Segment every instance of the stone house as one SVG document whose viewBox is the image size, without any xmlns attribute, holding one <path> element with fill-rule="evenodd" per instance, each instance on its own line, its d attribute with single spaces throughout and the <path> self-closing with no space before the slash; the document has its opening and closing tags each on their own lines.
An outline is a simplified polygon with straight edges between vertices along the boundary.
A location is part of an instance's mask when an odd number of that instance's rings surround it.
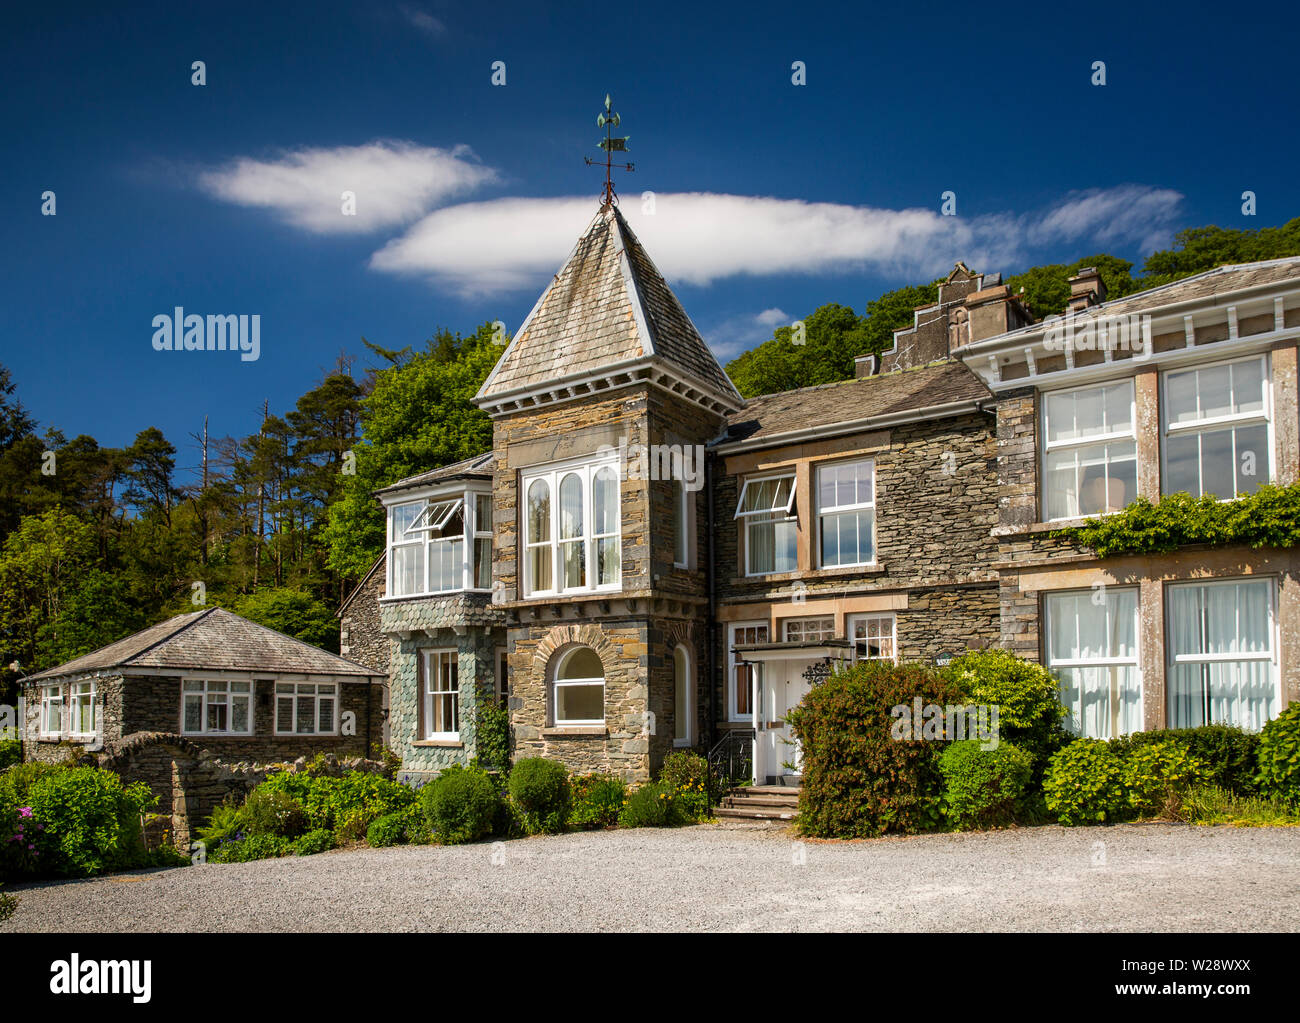
<svg viewBox="0 0 1300 1023">
<path fill-rule="evenodd" d="M 1052 530 L 1123 508 L 1140 495 L 1154 501 L 1177 491 L 1229 499 L 1268 483 L 1300 483 L 1300 416 L 1297 398 L 1297 339 L 1300 335 L 1300 257 L 1216 269 L 1109 302 L 1097 271 L 1085 269 L 1071 280 L 1072 298 L 1063 316 L 972 339 L 957 354 L 996 396 L 999 505 L 995 530 L 1003 644 L 1055 670 L 1076 732 L 1101 739 L 1131 731 L 1226 723 L 1256 730 L 1300 695 L 1300 558 L 1294 550 L 1227 546 L 1104 559 L 1050 536 Z"/>
<path fill-rule="evenodd" d="M 88 654 L 20 680 L 23 703 L 24 759 L 54 761 L 64 759 L 63 742 L 113 752 L 139 734 L 175 736 L 222 759 L 250 762 L 289 761 L 322 753 L 365 758 L 381 737 L 386 677 L 381 672 L 319 649 L 215 607 L 171 618 Z"/>
<path fill-rule="evenodd" d="M 1038 324 L 998 277 L 957 265 L 885 354 L 860 359 L 855 380 L 743 400 L 615 206 L 605 204 L 539 299 L 474 399 L 494 420 L 493 450 L 466 462 L 400 481 L 376 495 L 388 510 L 388 549 L 370 584 L 392 660 L 391 742 L 410 768 L 425 773 L 473 757 L 476 708 L 492 696 L 508 704 L 515 756 L 550 756 L 578 771 L 611 771 L 633 781 L 650 777 L 673 749 L 694 749 L 741 763 L 757 782 L 797 778 L 800 760 L 784 715 L 832 665 L 866 659 L 945 661 L 967 650 L 1002 643 L 1054 667 L 1083 734 L 1104 734 L 1096 695 L 1109 684 L 1146 692 L 1141 712 L 1112 718 L 1112 731 L 1200 721 L 1185 706 L 1194 664 L 1216 693 L 1215 666 L 1234 643 L 1252 647 L 1234 679 L 1239 691 L 1275 684 L 1274 695 L 1243 716 L 1239 704 L 1207 703 L 1204 718 L 1256 726 L 1300 694 L 1294 664 L 1298 597 L 1290 552 L 1192 551 L 1113 567 L 1044 539 L 1052 527 L 1150 495 L 1187 485 L 1192 419 L 1161 426 L 1162 387 L 1186 407 L 1189 392 L 1223 386 L 1212 365 L 1254 359 L 1227 379 L 1264 389 L 1222 421 L 1278 483 L 1296 480 L 1296 338 L 1300 324 L 1300 260 L 1225 269 L 1105 306 L 1096 275 L 1080 274 L 1069 316 Z M 1159 323 L 1151 354 L 1129 359 L 1105 351 L 1052 353 L 1053 327 L 1151 310 Z M 1181 631 L 1169 648 L 1172 699 L 1164 699 L 1166 652 L 1156 637 L 1168 606 L 1221 630 L 1194 652 Z M 1088 414 L 1119 427 L 1110 403 L 1126 387 L 1137 396 L 1125 422 L 1137 461 L 1111 432 L 1089 433 Z M 1104 581 L 1113 597 L 1100 627 L 1077 597 Z M 343 617 L 349 644 L 375 641 L 366 614 L 350 606 Z M 1135 647 L 1116 621 L 1136 600 Z M 1223 606 L 1245 608 L 1227 639 Z M 1212 576 L 1230 591 L 1179 585 Z M 1051 627 L 1063 638 L 1073 621 L 1074 645 L 1052 645 Z M 1095 484 L 1096 443 L 1102 443 L 1103 484 Z"/>
</svg>

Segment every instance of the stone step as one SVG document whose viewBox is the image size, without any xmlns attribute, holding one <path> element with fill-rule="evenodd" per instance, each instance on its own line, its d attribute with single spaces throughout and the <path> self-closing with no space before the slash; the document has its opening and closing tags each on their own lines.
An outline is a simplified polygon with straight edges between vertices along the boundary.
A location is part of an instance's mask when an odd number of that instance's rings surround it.
<svg viewBox="0 0 1300 1023">
<path fill-rule="evenodd" d="M 760 795 L 793 795 L 796 799 L 801 789 L 800 785 L 751 785 L 749 786 L 739 786 L 731 789 L 729 793 L 733 795 L 745 793 Z"/>
<path fill-rule="evenodd" d="M 735 794 L 724 797 L 722 805 L 734 807 L 741 806 L 791 807 L 797 807 L 798 803 L 797 797 L 772 795 L 762 795 L 744 796 Z"/>
<path fill-rule="evenodd" d="M 796 814 L 795 808 L 778 808 L 760 807 L 746 808 L 721 806 L 714 809 L 714 817 L 733 819 L 768 820 L 784 821 L 793 820 Z"/>
</svg>

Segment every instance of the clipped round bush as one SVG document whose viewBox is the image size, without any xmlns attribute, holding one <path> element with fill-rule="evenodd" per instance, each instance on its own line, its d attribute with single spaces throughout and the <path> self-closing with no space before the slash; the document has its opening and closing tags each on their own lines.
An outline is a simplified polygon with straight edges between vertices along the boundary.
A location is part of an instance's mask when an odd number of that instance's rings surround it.
<svg viewBox="0 0 1300 1023">
<path fill-rule="evenodd" d="M 307 817 L 302 805 L 287 793 L 259 785 L 246 799 L 241 817 L 246 830 L 251 834 L 265 834 L 291 838 L 295 838 L 303 834 L 307 827 Z"/>
<path fill-rule="evenodd" d="M 481 768 L 455 765 L 444 770 L 420 791 L 420 802 L 434 839 L 443 844 L 459 844 L 478 840 L 492 833 L 501 799 L 495 781 Z"/>
<path fill-rule="evenodd" d="M 573 826 L 590 829 L 617 825 L 620 813 L 627 797 L 627 787 L 621 778 L 608 774 L 595 773 L 581 776 L 576 776 L 571 779 L 572 806 L 569 820 Z"/>
<path fill-rule="evenodd" d="M 1055 815 L 1061 824 L 1070 825 L 1094 824 L 1123 819 L 1130 814 L 1130 806 L 1124 788 L 1123 761 L 1106 741 L 1092 739 L 1078 739 L 1054 754 L 1049 761 L 1043 782 L 1043 788 L 1047 809 Z"/>
<path fill-rule="evenodd" d="M 912 709 L 914 699 L 943 706 L 965 702 L 961 693 L 947 677 L 923 665 L 864 661 L 813 687 L 799 706 L 787 712 L 786 719 L 802 747 L 802 785 L 797 825 L 802 833 L 816 837 L 874 837 L 887 832 L 913 833 L 933 828 L 942 822 L 942 780 L 936 757 L 943 744 L 918 738 L 895 738 L 896 708 Z"/>
<path fill-rule="evenodd" d="M 640 786 L 630 794 L 619 816 L 619 825 L 630 828 L 647 827 L 670 827 L 686 823 L 677 799 L 677 790 L 669 787 L 660 782 Z"/>
<path fill-rule="evenodd" d="M 526 830 L 529 834 L 562 832 L 567 824 L 571 796 L 567 770 L 561 763 L 543 758 L 525 758 L 516 763 L 509 776 L 509 793 L 522 818 Z"/>
<path fill-rule="evenodd" d="M 1033 773 L 1033 757 L 1029 752 L 1008 742 L 1002 742 L 994 749 L 984 749 L 980 740 L 970 739 L 950 743 L 940 756 L 939 765 L 944 778 L 944 814 L 949 823 L 959 829 L 1000 827 L 1013 823 L 1021 801 L 1025 795 Z"/>
<path fill-rule="evenodd" d="M 306 833 L 296 840 L 293 845 L 293 851 L 295 855 L 302 856 L 317 854 L 333 848 L 334 842 L 332 833 L 325 829 L 314 829 Z"/>
<path fill-rule="evenodd" d="M 1048 670 L 1039 664 L 1022 658 L 1007 650 L 991 648 L 965 654 L 955 659 L 947 670 L 948 676 L 972 704 L 998 707 L 998 733 L 1001 740 L 1010 742 L 1031 754 L 1037 770 L 1041 771 L 1049 757 L 1069 741 L 1069 735 L 1061 725 L 1067 711 L 1060 701 L 1059 683 Z"/>
<path fill-rule="evenodd" d="M 1212 776 L 1205 763 L 1192 754 L 1183 742 L 1167 741 L 1141 745 L 1132 749 L 1122 759 L 1122 778 L 1129 804 L 1139 816 L 1159 815 L 1175 819 L 1178 815 L 1183 796 L 1192 788 L 1209 782 Z"/>
<path fill-rule="evenodd" d="M 1257 758 L 1258 772 L 1256 780 L 1261 793 L 1293 803 L 1300 804 L 1300 703 L 1293 703 L 1261 730 Z"/>
</svg>

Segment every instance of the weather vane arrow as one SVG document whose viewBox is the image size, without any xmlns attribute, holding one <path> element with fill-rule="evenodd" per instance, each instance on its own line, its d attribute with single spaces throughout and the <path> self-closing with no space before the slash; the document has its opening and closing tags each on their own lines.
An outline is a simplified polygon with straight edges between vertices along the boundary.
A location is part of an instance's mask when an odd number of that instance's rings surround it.
<svg viewBox="0 0 1300 1023">
<path fill-rule="evenodd" d="M 630 136 L 617 137 L 612 135 L 612 129 L 619 126 L 621 120 L 619 114 L 611 110 L 611 97 L 607 93 L 604 103 L 604 110 L 597 117 L 597 127 L 605 127 L 605 137 L 598 142 L 598 147 L 606 153 L 604 163 L 606 175 L 602 206 L 613 204 L 616 200 L 612 176 L 612 171 L 615 165 L 612 159 L 613 152 L 627 152 L 627 143 Z M 630 162 L 618 166 L 629 172 L 635 171 L 634 164 Z M 584 156 L 584 161 L 588 166 L 599 165 L 599 161 Z"/>
</svg>

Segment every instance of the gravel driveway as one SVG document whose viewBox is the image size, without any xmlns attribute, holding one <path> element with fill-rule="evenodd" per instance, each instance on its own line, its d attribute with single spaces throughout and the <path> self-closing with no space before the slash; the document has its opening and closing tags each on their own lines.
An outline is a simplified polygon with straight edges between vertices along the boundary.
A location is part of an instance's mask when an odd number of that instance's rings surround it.
<svg viewBox="0 0 1300 1023">
<path fill-rule="evenodd" d="M 0 931 L 447 931 L 470 930 L 574 931 L 632 930 L 809 931 L 823 930 L 1300 931 L 1300 829 L 1128 825 L 1100 828 L 1060 828 L 833 843 L 797 842 L 781 829 L 709 824 L 684 829 L 581 833 L 496 844 L 341 851 L 308 857 L 137 873 L 89 880 L 7 888 L 22 898 L 16 915 Z"/>
</svg>

